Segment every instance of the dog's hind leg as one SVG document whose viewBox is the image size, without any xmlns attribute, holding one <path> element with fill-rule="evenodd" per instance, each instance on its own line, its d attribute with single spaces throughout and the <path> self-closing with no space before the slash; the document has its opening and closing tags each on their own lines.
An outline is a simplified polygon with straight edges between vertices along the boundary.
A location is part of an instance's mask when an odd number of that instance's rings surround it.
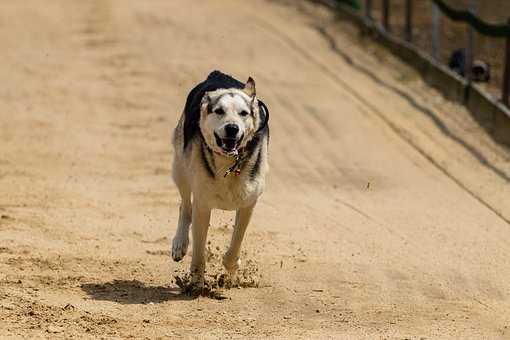
<svg viewBox="0 0 510 340">
<path fill-rule="evenodd" d="M 180 261 L 186 254 L 188 248 L 189 242 L 189 228 L 191 221 L 192 208 L 191 205 L 191 191 L 187 182 L 181 178 L 180 180 L 175 180 L 177 186 L 179 190 L 181 197 L 181 203 L 180 207 L 178 224 L 176 232 L 172 242 L 172 257 L 174 261 Z"/>
<path fill-rule="evenodd" d="M 193 200 L 192 217 L 193 248 L 191 265 L 192 283 L 194 287 L 200 289 L 204 286 L 205 256 L 205 249 L 208 229 L 210 221 L 211 211 L 208 207 L 202 206 L 195 197 Z"/>
<path fill-rule="evenodd" d="M 223 258 L 223 264 L 227 271 L 232 274 L 239 268 L 241 262 L 239 257 L 242 243 L 245 233 L 247 227 L 250 221 L 255 204 L 248 207 L 237 209 L 235 223 L 231 241 L 229 248 L 225 254 Z"/>
</svg>

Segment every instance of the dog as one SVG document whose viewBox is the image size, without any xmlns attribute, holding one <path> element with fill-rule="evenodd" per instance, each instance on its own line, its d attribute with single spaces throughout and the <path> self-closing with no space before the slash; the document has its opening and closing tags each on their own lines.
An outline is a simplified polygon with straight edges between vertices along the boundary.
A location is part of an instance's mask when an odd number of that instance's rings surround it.
<svg viewBox="0 0 510 340">
<path fill-rule="evenodd" d="M 268 171 L 269 113 L 267 107 L 256 95 L 255 81 L 250 77 L 245 84 L 219 71 L 212 71 L 205 80 L 193 88 L 187 98 L 183 112 L 175 129 L 173 139 L 174 154 L 172 175 L 181 197 L 181 201 L 177 229 L 172 242 L 172 259 L 179 262 L 186 255 L 189 242 L 189 229 L 191 224 L 192 238 L 191 284 L 194 289 L 202 289 L 204 285 L 205 259 L 205 247 L 212 209 L 236 210 L 235 223 L 230 245 L 223 257 L 223 265 L 229 274 L 234 275 L 240 264 L 240 251 L 243 238 L 258 199 L 265 187 L 265 178 Z"/>
<path fill-rule="evenodd" d="M 448 66 L 451 69 L 462 77 L 466 76 L 466 49 L 458 49 L 453 51 L 450 57 Z M 489 82 L 491 78 L 491 71 L 490 66 L 487 62 L 480 60 L 474 60 L 471 71 L 471 77 L 474 82 Z"/>
</svg>

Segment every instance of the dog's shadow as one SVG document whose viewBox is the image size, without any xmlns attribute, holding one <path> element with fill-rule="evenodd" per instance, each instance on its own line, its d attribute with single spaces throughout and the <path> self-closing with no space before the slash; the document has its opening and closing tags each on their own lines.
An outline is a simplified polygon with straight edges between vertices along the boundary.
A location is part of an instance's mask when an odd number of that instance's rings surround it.
<svg viewBox="0 0 510 340">
<path fill-rule="evenodd" d="M 146 286 L 143 282 L 136 280 L 114 280 L 110 282 L 100 283 L 85 283 L 80 286 L 83 291 L 91 298 L 97 300 L 110 301 L 122 304 L 139 304 L 160 303 L 168 301 L 185 300 L 190 300 L 193 298 L 180 292 L 182 291 L 177 287 L 153 286 Z"/>
</svg>

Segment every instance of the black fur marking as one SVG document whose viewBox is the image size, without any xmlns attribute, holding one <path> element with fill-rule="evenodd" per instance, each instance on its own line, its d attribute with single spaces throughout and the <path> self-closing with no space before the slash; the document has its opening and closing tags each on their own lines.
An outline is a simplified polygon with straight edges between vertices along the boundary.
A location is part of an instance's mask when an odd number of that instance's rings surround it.
<svg viewBox="0 0 510 340">
<path fill-rule="evenodd" d="M 260 168 L 262 153 L 261 146 L 259 147 L 261 141 L 267 136 L 267 143 L 269 139 L 269 128 L 267 124 L 267 118 L 261 126 L 263 129 L 259 129 L 251 140 L 247 144 L 244 151 L 246 154 L 246 159 L 251 159 L 254 153 L 258 150 L 257 158 L 253 167 L 250 171 L 250 176 L 252 179 L 257 175 Z M 245 166 L 246 162 L 241 168 L 242 171 Z"/>
<path fill-rule="evenodd" d="M 254 153 L 258 151 L 257 157 L 253 166 L 250 170 L 250 178 L 253 179 L 257 176 L 258 172 L 259 172 L 262 159 L 262 146 L 259 146 L 261 141 L 263 141 L 265 137 L 268 145 L 269 141 L 269 128 L 268 124 L 269 116 L 269 111 L 266 106 L 263 102 L 259 100 L 259 111 L 261 122 L 259 127 L 254 136 L 247 144 L 245 148 L 246 159 L 251 159 Z M 243 171 L 244 165 L 241 168 Z"/>
<path fill-rule="evenodd" d="M 269 118 L 269 111 L 265 103 L 260 100 L 258 100 L 259 108 L 259 112 L 261 123 L 256 133 L 262 132 L 267 129 L 267 133 L 269 137 L 269 130 L 268 126 Z"/>
<path fill-rule="evenodd" d="M 208 158 L 206 154 L 207 153 L 210 155 L 211 152 L 205 144 L 205 142 L 202 142 L 201 145 L 201 157 L 204 165 L 209 175 L 213 178 L 215 178 L 215 175 Z"/>
<path fill-rule="evenodd" d="M 260 168 L 262 155 L 262 151 L 261 148 L 259 148 L 256 160 L 250 172 L 250 177 L 252 180 L 255 179 L 259 172 Z"/>
<path fill-rule="evenodd" d="M 187 98 L 184 110 L 185 119 L 184 122 L 184 150 L 190 142 L 199 132 L 200 108 L 201 100 L 206 92 L 213 91 L 220 89 L 226 89 L 231 88 L 242 89 L 244 88 L 244 84 L 230 76 L 218 71 L 213 71 L 208 75 L 207 79 L 196 86 L 192 89 Z"/>
<path fill-rule="evenodd" d="M 266 143 L 270 142 L 269 141 L 269 128 L 268 124 L 269 116 L 269 111 L 266 106 L 263 102 L 259 100 L 259 111 L 261 122 L 259 127 L 254 136 L 247 144 L 245 148 L 245 151 L 247 155 L 247 159 L 250 159 L 262 140 L 267 137 Z M 253 178 L 252 174 L 253 174 L 255 170 L 255 174 L 259 171 L 261 159 L 261 148 L 258 148 L 258 153 L 255 165 L 253 166 L 257 168 L 256 170 L 252 169 L 250 174 Z"/>
</svg>

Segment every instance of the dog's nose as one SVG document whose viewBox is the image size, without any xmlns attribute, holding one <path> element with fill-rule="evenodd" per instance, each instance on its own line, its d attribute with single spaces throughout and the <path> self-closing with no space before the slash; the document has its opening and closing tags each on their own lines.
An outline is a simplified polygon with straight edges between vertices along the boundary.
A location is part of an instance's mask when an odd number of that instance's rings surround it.
<svg viewBox="0 0 510 340">
<path fill-rule="evenodd" d="M 239 131 L 239 129 L 238 125 L 234 124 L 227 124 L 224 128 L 226 136 L 226 137 L 231 138 L 236 138 Z"/>
</svg>

